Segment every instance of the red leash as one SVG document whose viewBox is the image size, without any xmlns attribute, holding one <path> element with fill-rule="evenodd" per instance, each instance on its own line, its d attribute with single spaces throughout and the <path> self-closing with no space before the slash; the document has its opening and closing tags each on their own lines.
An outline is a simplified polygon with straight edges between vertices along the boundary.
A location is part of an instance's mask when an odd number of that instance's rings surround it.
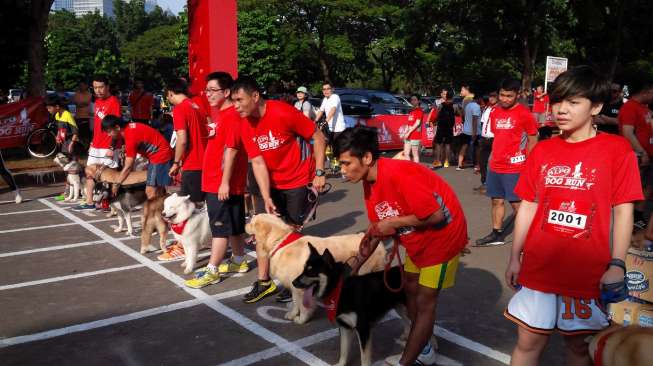
<svg viewBox="0 0 653 366">
<path fill-rule="evenodd" d="M 352 273 L 356 275 L 360 268 L 369 258 L 379 244 L 382 238 L 393 237 L 393 247 L 384 268 L 384 283 L 388 290 L 395 293 L 403 290 L 405 282 L 405 277 L 404 270 L 399 253 L 399 238 L 394 230 L 390 233 L 385 234 L 380 232 L 377 225 L 375 224 L 370 226 L 364 237 L 362 238 L 359 250 L 359 254 L 355 257 L 356 262 L 352 268 Z M 400 286 L 397 288 L 393 288 L 389 285 L 387 275 L 395 258 L 396 258 L 399 263 L 400 273 Z M 372 242 L 375 238 L 379 240 L 373 248 L 371 248 Z"/>
</svg>

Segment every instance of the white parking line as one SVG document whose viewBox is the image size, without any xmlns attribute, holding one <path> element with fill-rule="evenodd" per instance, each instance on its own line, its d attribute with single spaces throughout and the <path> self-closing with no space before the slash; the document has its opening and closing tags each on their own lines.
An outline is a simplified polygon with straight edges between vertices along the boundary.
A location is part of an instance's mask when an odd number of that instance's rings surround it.
<svg viewBox="0 0 653 366">
<path fill-rule="evenodd" d="M 10 212 L 4 213 L 0 213 L 0 216 L 12 215 L 23 214 L 41 212 L 48 211 L 52 211 L 52 209 L 48 208 L 44 209 L 39 209 L 20 211 Z"/>
<path fill-rule="evenodd" d="M 103 240 L 98 240 L 94 241 L 90 241 L 71 244 L 51 246 L 43 248 L 39 248 L 28 250 L 18 251 L 12 252 L 0 253 L 0 258 L 14 256 L 29 254 L 41 252 L 52 251 L 73 248 L 92 245 L 100 244 L 106 242 Z"/>
<path fill-rule="evenodd" d="M 119 250 L 128 255 L 175 284 L 194 297 L 220 314 L 228 318 L 253 333 L 271 343 L 276 344 L 284 351 L 297 358 L 308 365 L 323 366 L 328 365 L 324 361 L 275 333 L 265 328 L 259 324 L 236 311 L 226 306 L 202 291 L 188 288 L 184 284 L 184 279 L 170 271 L 163 266 L 143 256 L 120 241 L 113 238 L 108 234 L 76 216 L 58 207 L 54 204 L 44 199 L 40 199 L 39 201 L 57 211 L 64 216 L 106 241 Z"/>
<path fill-rule="evenodd" d="M 438 326 L 434 328 L 435 335 L 448 341 L 471 350 L 486 356 L 509 366 L 510 362 L 511 356 L 469 339 L 457 334 Z"/>
<path fill-rule="evenodd" d="M 80 273 L 72 275 L 53 277 L 40 280 L 19 283 L 15 284 L 0 286 L 0 291 L 32 286 L 55 282 L 58 282 L 73 279 L 88 277 L 103 274 L 134 269 L 137 268 L 144 267 L 144 264 L 136 264 L 134 265 L 124 266 L 89 272 Z"/>
</svg>

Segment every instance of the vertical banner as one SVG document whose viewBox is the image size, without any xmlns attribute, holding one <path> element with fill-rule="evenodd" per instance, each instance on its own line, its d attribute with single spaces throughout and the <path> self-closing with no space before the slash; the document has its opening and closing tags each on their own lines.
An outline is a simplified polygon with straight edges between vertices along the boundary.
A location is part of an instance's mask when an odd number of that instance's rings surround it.
<svg viewBox="0 0 653 366">
<path fill-rule="evenodd" d="M 553 82 L 557 77 L 559 75 L 567 70 L 568 66 L 568 59 L 559 57 L 547 56 L 546 65 L 545 80 L 544 87 L 546 92 L 548 89 L 548 84 Z"/>
<path fill-rule="evenodd" d="M 48 120 L 48 113 L 46 109 L 42 98 L 38 97 L 29 97 L 18 102 L 8 104 L 0 105 L 0 149 L 20 147 L 24 147 L 26 143 L 26 138 L 33 129 L 44 127 Z"/>
</svg>

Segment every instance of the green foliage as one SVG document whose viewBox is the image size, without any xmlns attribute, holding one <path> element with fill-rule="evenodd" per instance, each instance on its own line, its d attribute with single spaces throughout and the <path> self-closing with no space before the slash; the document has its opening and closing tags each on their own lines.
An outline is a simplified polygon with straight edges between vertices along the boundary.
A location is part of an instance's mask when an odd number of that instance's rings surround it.
<svg viewBox="0 0 653 366">
<path fill-rule="evenodd" d="M 281 46 L 281 37 L 279 31 L 279 27 L 274 17 L 267 15 L 262 10 L 256 10 L 252 11 L 241 11 L 238 16 L 239 30 L 239 73 L 246 74 L 255 78 L 261 85 L 271 85 L 280 81 L 281 75 L 284 71 L 280 56 Z"/>
<path fill-rule="evenodd" d="M 178 63 L 175 57 L 177 50 L 176 42 L 178 33 L 178 26 L 174 24 L 172 25 L 164 25 L 153 28 L 147 31 L 125 45 L 122 50 L 122 56 L 129 70 L 130 75 L 137 75 L 158 88 L 162 87 L 165 80 L 175 74 Z"/>
</svg>

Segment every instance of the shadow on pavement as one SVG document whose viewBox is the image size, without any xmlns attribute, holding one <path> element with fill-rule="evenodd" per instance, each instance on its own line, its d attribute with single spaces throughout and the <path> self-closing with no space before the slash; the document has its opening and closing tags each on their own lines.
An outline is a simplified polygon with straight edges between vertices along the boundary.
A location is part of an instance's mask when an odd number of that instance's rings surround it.
<svg viewBox="0 0 653 366">
<path fill-rule="evenodd" d="M 349 212 L 341 216 L 329 219 L 309 226 L 304 229 L 303 233 L 307 235 L 322 236 L 324 237 L 337 234 L 342 234 L 347 233 L 345 230 L 355 225 L 357 217 L 364 214 L 362 211 L 358 210 L 357 211 Z"/>
</svg>

